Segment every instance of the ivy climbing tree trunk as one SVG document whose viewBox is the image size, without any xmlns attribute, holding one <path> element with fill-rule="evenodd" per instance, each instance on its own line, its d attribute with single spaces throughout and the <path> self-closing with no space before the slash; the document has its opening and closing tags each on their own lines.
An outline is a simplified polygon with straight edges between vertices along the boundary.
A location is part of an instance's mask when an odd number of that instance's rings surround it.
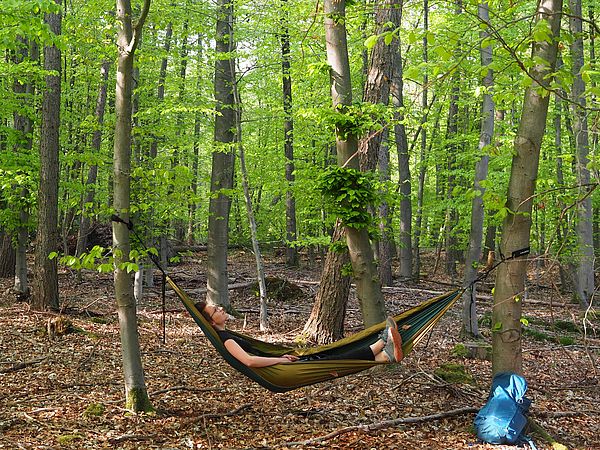
<svg viewBox="0 0 600 450">
<path fill-rule="evenodd" d="M 48 71 L 42 103 L 42 123 L 40 141 L 40 176 L 38 194 L 38 224 L 35 253 L 35 266 L 32 287 L 32 306 L 37 309 L 51 309 L 58 310 L 59 306 L 58 277 L 57 258 L 49 259 L 49 253 L 58 251 L 58 213 L 59 139 L 61 95 L 61 52 L 55 44 L 44 47 L 44 69 Z M 61 13 L 48 13 L 45 20 L 52 34 L 58 37 L 61 33 L 62 17 Z M 60 0 L 56 0 L 57 5 L 61 4 Z"/>
<path fill-rule="evenodd" d="M 478 326 L 476 307 L 476 286 L 474 282 L 477 277 L 482 248 L 484 216 L 483 196 L 485 192 L 485 188 L 482 182 L 487 178 L 489 158 L 488 154 L 494 131 L 494 103 L 491 90 L 493 86 L 493 71 L 489 67 L 492 61 L 492 44 L 486 46 L 482 44 L 480 48 L 480 54 L 482 66 L 488 68 L 482 81 L 484 89 L 481 108 L 481 122 L 479 146 L 480 159 L 476 162 L 474 184 L 474 195 L 471 204 L 471 225 L 465 267 L 463 286 L 467 287 L 472 285 L 470 290 L 465 291 L 462 298 L 463 302 L 462 332 L 465 337 L 480 337 Z M 489 24 L 489 11 L 487 2 L 479 3 L 478 10 L 479 19 L 483 25 Z M 489 35 L 488 28 L 484 27 L 480 32 L 480 36 L 482 43 Z"/>
<path fill-rule="evenodd" d="M 356 284 L 357 294 L 361 307 L 365 326 L 369 326 L 382 321 L 385 317 L 384 302 L 376 266 L 374 260 L 373 252 L 366 227 L 360 228 L 345 226 L 346 239 L 352 264 L 353 274 Z M 333 106 L 336 110 L 343 113 L 352 105 L 352 95 L 350 69 L 348 55 L 345 21 L 345 0 L 325 0 L 324 6 L 327 60 L 330 66 L 331 80 L 331 90 Z M 359 169 L 358 154 L 358 137 L 352 132 L 336 126 L 336 145 L 338 166 Z"/>
<path fill-rule="evenodd" d="M 543 21 L 549 25 L 548 39 L 533 43 L 532 58 L 535 64 L 528 74 L 532 79 L 532 85 L 526 89 L 521 117 L 515 141 L 506 207 L 506 216 L 503 223 L 500 249 L 502 255 L 509 257 L 515 252 L 530 246 L 530 237 L 532 202 L 537 176 L 541 144 L 545 129 L 550 94 L 547 89 L 551 82 L 556 59 L 562 9 L 562 0 L 540 0 L 537 10 L 536 23 Z M 522 372 L 521 316 L 527 261 L 521 257 L 507 261 L 498 267 L 492 313 L 492 369 L 494 374 L 504 371 Z"/>
<path fill-rule="evenodd" d="M 229 218 L 231 203 L 231 198 L 228 190 L 233 189 L 234 165 L 234 150 L 235 110 L 233 88 L 235 81 L 235 75 L 232 70 L 235 66 L 232 53 L 234 48 L 233 25 L 233 2 L 229 0 L 217 0 L 216 48 L 214 90 L 216 105 L 214 132 L 214 147 L 212 155 L 212 165 L 209 210 L 207 254 L 207 299 L 209 303 L 221 305 L 227 309 L 231 309 L 228 293 L 228 276 L 227 261 Z"/>
<path fill-rule="evenodd" d="M 147 16 L 151 0 L 145 0 L 137 23 L 133 25 L 131 0 L 116 0 L 118 30 L 117 39 L 118 56 L 116 76 L 114 150 L 113 170 L 114 196 L 113 205 L 114 213 L 126 223 L 113 221 L 114 284 L 121 339 L 123 370 L 125 384 L 126 408 L 133 411 L 149 411 L 153 409 L 150 403 L 146 389 L 137 327 L 136 305 L 133 293 L 133 281 L 130 272 L 130 234 L 126 224 L 130 218 L 130 199 L 132 132 L 132 93 L 134 56 L 144 22 Z"/>
<path fill-rule="evenodd" d="M 581 0 L 568 0 L 571 14 L 569 18 L 570 30 L 573 36 L 571 48 L 573 82 L 572 89 L 573 130 L 576 147 L 576 171 L 581 200 L 577 203 L 577 219 L 576 228 L 578 243 L 575 280 L 575 293 L 582 307 L 586 308 L 590 303 L 594 290 L 594 255 L 592 223 L 593 218 L 592 203 L 590 193 L 589 146 L 585 85 L 582 74 L 584 63 L 583 28 Z"/>
</svg>

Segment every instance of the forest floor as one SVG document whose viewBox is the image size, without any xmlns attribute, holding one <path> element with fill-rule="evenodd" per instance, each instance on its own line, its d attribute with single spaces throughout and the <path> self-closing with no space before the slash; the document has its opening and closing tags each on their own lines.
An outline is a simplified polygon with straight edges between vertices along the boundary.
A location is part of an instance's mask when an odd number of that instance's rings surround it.
<svg viewBox="0 0 600 450">
<path fill-rule="evenodd" d="M 224 362 L 170 292 L 167 298 L 166 344 L 162 343 L 160 279 L 139 304 L 139 329 L 147 388 L 156 414 L 132 414 L 125 410 L 119 334 L 111 276 L 88 272 L 79 279 L 75 273 L 60 270 L 60 299 L 65 315 L 76 331 L 51 338 L 46 327 L 56 314 L 36 312 L 10 294 L 11 280 L 0 280 L 0 448 L 45 449 L 55 448 L 190 449 L 275 449 L 300 448 L 373 449 L 505 449 L 514 447 L 479 444 L 472 428 L 474 412 L 486 402 L 491 379 L 491 362 L 456 356 L 452 350 L 459 341 L 461 306 L 453 306 L 427 339 L 399 364 L 375 368 L 358 374 L 282 394 L 272 394 L 232 369 Z M 567 448 L 600 449 L 600 389 L 598 367 L 600 360 L 600 320 L 586 321 L 585 333 L 580 309 L 550 287 L 559 277 L 541 271 L 522 306 L 528 322 L 523 341 L 524 372 L 528 382 L 532 417 Z M 266 257 L 266 274 L 289 281 L 299 289 L 274 293 L 269 307 L 271 332 L 259 332 L 257 296 L 249 288 L 230 290 L 233 305 L 247 317 L 232 326 L 258 338 L 289 343 L 299 334 L 309 314 L 319 278 L 320 268 L 286 269 L 279 257 Z M 384 291 L 388 311 L 400 311 L 451 288 L 451 280 L 429 274 L 420 284 L 397 283 Z M 196 253 L 171 269 L 171 276 L 195 297 L 204 297 L 200 289 L 205 287 L 205 253 Z M 231 284 L 252 281 L 254 272 L 252 253 L 239 251 L 230 258 Z M 482 331 L 489 341 L 491 300 L 488 290 L 478 300 Z M 359 308 L 352 293 L 346 321 L 347 334 L 361 329 Z M 469 379 L 459 382 L 445 381 L 439 369 L 462 365 Z M 538 449 L 552 447 L 534 435 Z M 388 420 L 395 420 L 395 426 L 382 426 Z"/>
</svg>

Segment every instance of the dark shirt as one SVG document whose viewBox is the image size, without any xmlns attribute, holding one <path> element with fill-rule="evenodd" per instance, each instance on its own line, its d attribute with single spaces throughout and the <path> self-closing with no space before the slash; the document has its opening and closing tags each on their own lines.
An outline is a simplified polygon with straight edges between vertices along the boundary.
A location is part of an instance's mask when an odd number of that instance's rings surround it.
<svg viewBox="0 0 600 450">
<path fill-rule="evenodd" d="M 270 356 L 254 348 L 250 342 L 238 336 L 231 333 L 227 330 L 216 330 L 217 333 L 222 342 L 224 343 L 228 340 L 232 339 L 246 352 L 253 355 L 260 356 Z"/>
</svg>

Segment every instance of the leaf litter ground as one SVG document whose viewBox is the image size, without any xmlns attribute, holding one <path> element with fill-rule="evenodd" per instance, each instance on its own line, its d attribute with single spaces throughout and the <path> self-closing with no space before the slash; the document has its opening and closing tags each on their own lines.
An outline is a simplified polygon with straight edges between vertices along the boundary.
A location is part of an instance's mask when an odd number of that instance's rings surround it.
<svg viewBox="0 0 600 450">
<path fill-rule="evenodd" d="M 491 363 L 455 355 L 453 349 L 459 340 L 461 305 L 454 306 L 425 341 L 400 364 L 381 368 L 283 394 L 273 394 L 248 380 L 225 364 L 171 293 L 167 298 L 166 344 L 162 342 L 160 286 L 158 280 L 139 303 L 139 328 L 146 382 L 156 414 L 131 414 L 125 411 L 119 335 L 111 277 L 87 272 L 80 279 L 73 273 L 60 272 L 61 303 L 74 331 L 51 339 L 46 326 L 57 315 L 32 311 L 25 303 L 16 302 L 9 289 L 11 280 L 0 281 L 0 448 L 47 449 L 53 448 L 242 449 L 328 448 L 339 449 L 505 449 L 514 447 L 480 444 L 473 433 L 473 412 L 485 403 L 491 379 Z M 599 319 L 583 322 L 580 310 L 543 284 L 545 276 L 550 286 L 553 274 L 543 274 L 523 304 L 528 323 L 524 337 L 524 369 L 530 388 L 527 395 L 533 400 L 532 417 L 567 448 L 600 449 L 600 389 L 597 370 L 600 358 Z M 278 258 L 267 259 L 266 264 L 274 297 L 269 306 L 271 331 L 259 333 L 257 297 L 250 283 L 253 279 L 252 256 L 241 252 L 231 259 L 231 283 L 242 287 L 231 291 L 232 304 L 246 316 L 231 326 L 262 339 L 293 343 L 309 315 L 320 274 L 318 268 L 286 269 Z M 438 279 L 413 285 L 398 283 L 385 293 L 387 311 L 401 311 L 448 288 L 451 280 Z M 200 253 L 171 270 L 172 277 L 195 297 L 204 297 L 205 273 Z M 451 382 L 439 377 L 439 368 L 462 365 L 471 381 Z M 352 294 L 346 320 L 347 334 L 361 329 L 360 311 Z M 479 300 L 482 332 L 489 338 L 491 301 L 488 293 Z M 538 449 L 552 447 L 537 437 Z M 384 426 L 390 420 L 397 421 L 393 426 Z"/>
</svg>

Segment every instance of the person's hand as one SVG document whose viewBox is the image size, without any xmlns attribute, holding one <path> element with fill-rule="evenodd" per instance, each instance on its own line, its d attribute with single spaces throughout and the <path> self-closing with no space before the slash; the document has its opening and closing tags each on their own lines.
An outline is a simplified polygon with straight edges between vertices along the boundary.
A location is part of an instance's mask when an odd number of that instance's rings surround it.
<svg viewBox="0 0 600 450">
<path fill-rule="evenodd" d="M 282 358 L 284 358 L 289 362 L 293 362 L 298 361 L 299 358 L 298 357 L 294 355 L 287 354 L 282 356 Z"/>
</svg>

